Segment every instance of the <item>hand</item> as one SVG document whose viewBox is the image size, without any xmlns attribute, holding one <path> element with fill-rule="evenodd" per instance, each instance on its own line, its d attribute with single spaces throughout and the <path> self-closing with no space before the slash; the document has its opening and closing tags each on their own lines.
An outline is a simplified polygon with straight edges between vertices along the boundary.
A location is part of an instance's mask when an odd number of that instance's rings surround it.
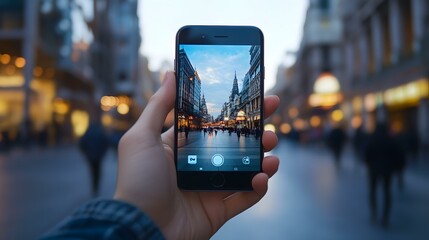
<svg viewBox="0 0 429 240">
<path fill-rule="evenodd" d="M 177 187 L 174 157 L 174 131 L 173 127 L 161 135 L 161 130 L 166 116 L 173 108 L 176 90 L 174 72 L 167 72 L 161 88 L 153 95 L 139 119 L 122 138 L 119 145 L 119 161 L 117 185 L 114 198 L 128 202 L 138 207 L 152 218 L 167 239 L 208 239 L 228 220 L 257 203 L 265 194 L 268 188 L 268 179 L 277 171 L 279 162 L 278 158 L 274 156 L 268 156 L 263 159 L 263 172 L 256 175 L 252 180 L 253 192 L 192 192 L 182 191 Z M 273 113 L 279 104 L 279 98 L 275 96 L 269 96 L 264 99 L 265 118 Z M 262 139 L 265 152 L 269 151 L 277 145 L 277 137 L 273 132 L 265 131 Z"/>
</svg>

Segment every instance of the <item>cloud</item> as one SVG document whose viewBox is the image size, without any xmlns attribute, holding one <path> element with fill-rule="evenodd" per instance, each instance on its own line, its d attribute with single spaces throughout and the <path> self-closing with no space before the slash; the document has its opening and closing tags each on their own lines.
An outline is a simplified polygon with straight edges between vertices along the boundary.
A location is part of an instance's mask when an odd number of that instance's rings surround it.
<svg viewBox="0 0 429 240">
<path fill-rule="evenodd" d="M 217 84 L 221 82 L 220 79 L 220 77 L 218 75 L 218 71 L 215 69 L 211 67 L 206 67 L 203 71 L 199 71 L 199 74 L 202 80 L 207 82 L 207 83 L 211 85 L 213 84 Z"/>
<path fill-rule="evenodd" d="M 220 113 L 221 112 L 221 108 L 219 108 L 219 105 L 215 103 L 211 102 L 207 102 L 206 105 L 207 105 L 208 113 L 208 114 L 212 115 L 216 118 Z"/>
</svg>

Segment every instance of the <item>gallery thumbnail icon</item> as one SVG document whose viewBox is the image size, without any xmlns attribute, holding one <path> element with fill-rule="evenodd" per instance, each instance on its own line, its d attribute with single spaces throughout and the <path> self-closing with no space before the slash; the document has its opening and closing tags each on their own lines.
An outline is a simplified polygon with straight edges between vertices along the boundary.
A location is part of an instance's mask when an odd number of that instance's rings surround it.
<svg viewBox="0 0 429 240">
<path fill-rule="evenodd" d="M 250 164 L 250 157 L 246 156 L 244 158 L 243 156 L 242 162 L 243 164 L 248 165 Z"/>
</svg>

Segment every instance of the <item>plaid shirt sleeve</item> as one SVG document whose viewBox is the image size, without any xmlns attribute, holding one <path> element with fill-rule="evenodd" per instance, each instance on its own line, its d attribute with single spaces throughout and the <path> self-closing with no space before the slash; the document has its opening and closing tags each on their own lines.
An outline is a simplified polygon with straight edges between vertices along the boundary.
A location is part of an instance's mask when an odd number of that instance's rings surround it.
<svg viewBox="0 0 429 240">
<path fill-rule="evenodd" d="M 125 239 L 165 239 L 158 228 L 149 217 L 142 212 L 136 207 L 124 202 L 113 200 L 95 200 L 88 203 L 79 209 L 71 216 L 66 219 L 45 236 L 41 239 L 104 239 L 108 240 Z"/>
</svg>

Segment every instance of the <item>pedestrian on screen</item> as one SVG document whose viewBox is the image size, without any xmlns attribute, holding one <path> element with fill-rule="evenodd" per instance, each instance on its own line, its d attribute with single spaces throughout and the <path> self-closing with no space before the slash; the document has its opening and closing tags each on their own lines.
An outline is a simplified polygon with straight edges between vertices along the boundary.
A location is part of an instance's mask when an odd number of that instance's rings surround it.
<svg viewBox="0 0 429 240">
<path fill-rule="evenodd" d="M 98 116 L 94 117 L 87 130 L 80 140 L 79 143 L 80 148 L 84 155 L 87 161 L 90 171 L 92 188 L 92 192 L 94 196 L 98 194 L 101 174 L 102 161 L 109 147 L 109 139 L 105 132 L 103 127 L 100 121 Z"/>
<path fill-rule="evenodd" d="M 258 139 L 260 136 L 260 131 L 259 127 L 256 127 L 255 132 L 255 139 Z"/>
<path fill-rule="evenodd" d="M 189 127 L 185 127 L 185 138 L 188 139 L 189 131 Z"/>
</svg>

